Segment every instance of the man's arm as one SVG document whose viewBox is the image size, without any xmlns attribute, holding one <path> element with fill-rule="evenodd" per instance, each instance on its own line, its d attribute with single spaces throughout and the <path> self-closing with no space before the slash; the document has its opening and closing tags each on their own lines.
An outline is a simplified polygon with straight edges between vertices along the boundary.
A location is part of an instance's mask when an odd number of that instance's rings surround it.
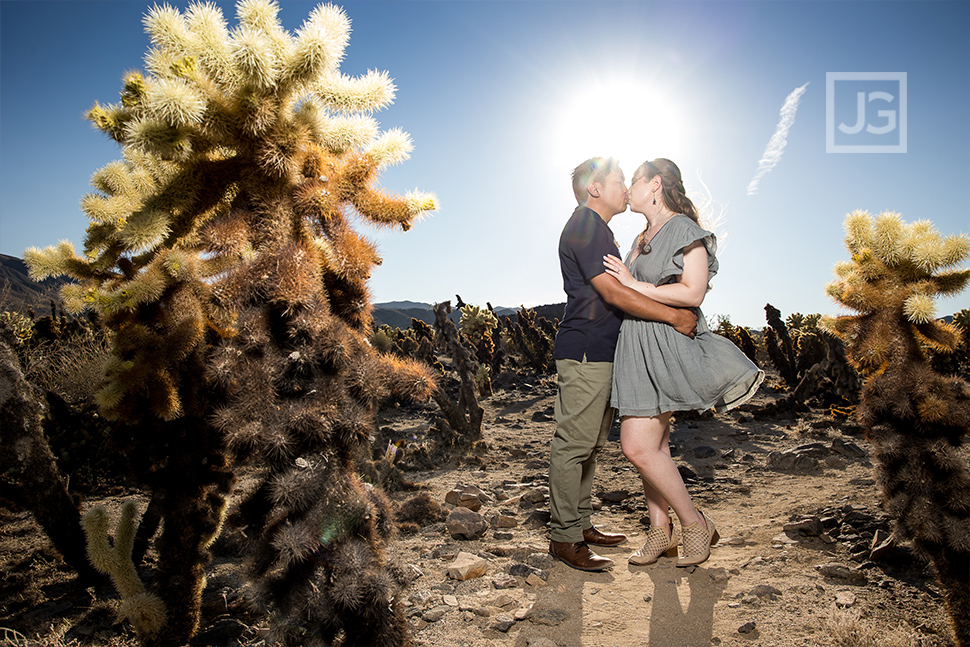
<svg viewBox="0 0 970 647">
<path fill-rule="evenodd" d="M 604 272 L 592 278 L 591 283 L 593 287 L 602 298 L 610 305 L 640 319 L 655 321 L 671 325 L 676 331 L 693 339 L 696 332 L 697 318 L 692 310 L 680 308 L 674 308 L 664 305 L 646 297 L 632 289 L 622 285 L 613 277 Z"/>
</svg>

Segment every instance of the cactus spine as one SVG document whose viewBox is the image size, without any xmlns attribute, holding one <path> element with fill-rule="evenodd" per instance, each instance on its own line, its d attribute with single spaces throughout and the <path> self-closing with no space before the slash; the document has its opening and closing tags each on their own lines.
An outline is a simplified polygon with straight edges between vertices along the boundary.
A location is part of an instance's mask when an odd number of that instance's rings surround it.
<svg viewBox="0 0 970 647">
<path fill-rule="evenodd" d="M 958 345 L 959 330 L 934 319 L 934 296 L 958 294 L 970 279 L 970 269 L 951 269 L 970 255 L 970 239 L 965 235 L 941 237 L 928 220 L 905 224 L 897 213 L 883 213 L 876 218 L 858 210 L 846 216 L 846 243 L 852 259 L 835 266 L 836 280 L 828 285 L 827 292 L 836 301 L 860 314 L 826 319 L 822 324 L 844 340 L 848 358 L 866 378 L 857 414 L 872 443 L 884 505 L 897 522 L 897 533 L 932 560 L 942 585 L 958 646 L 970 646 L 970 470 L 959 449 L 970 426 L 970 384 L 958 378 L 941 376 L 930 367 L 925 348 L 947 353 Z"/>
</svg>

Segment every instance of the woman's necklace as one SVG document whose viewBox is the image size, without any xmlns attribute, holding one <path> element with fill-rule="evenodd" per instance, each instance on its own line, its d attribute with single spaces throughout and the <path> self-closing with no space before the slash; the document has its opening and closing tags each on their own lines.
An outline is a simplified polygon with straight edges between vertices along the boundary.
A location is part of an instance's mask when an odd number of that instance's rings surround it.
<svg viewBox="0 0 970 647">
<path fill-rule="evenodd" d="M 676 215 L 672 211 L 669 216 L 661 222 L 660 222 L 655 225 L 651 225 L 648 230 L 653 228 L 654 232 L 649 239 L 645 239 L 643 245 L 643 254 L 649 254 L 652 250 L 651 241 L 665 224 Z"/>
</svg>

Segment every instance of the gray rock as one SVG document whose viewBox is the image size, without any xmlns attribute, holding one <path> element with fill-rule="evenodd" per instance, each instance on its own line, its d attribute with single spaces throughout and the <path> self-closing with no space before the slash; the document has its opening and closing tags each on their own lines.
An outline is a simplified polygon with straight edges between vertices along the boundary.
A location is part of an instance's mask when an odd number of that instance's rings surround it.
<svg viewBox="0 0 970 647">
<path fill-rule="evenodd" d="M 604 501 L 612 502 L 614 503 L 623 501 L 630 496 L 630 492 L 625 489 L 618 489 L 620 490 L 604 491 L 597 493 L 597 496 Z"/>
<path fill-rule="evenodd" d="M 756 628 L 756 624 L 753 620 L 742 625 L 738 628 L 738 632 L 744 634 L 752 633 Z"/>
<path fill-rule="evenodd" d="M 492 577 L 492 583 L 494 588 L 500 590 L 518 587 L 518 580 L 512 575 L 504 573 L 499 573 Z"/>
<path fill-rule="evenodd" d="M 851 458 L 862 458 L 867 455 L 866 451 L 854 443 L 841 440 L 843 439 L 835 438 L 832 443 L 831 449 L 836 452 L 844 456 Z"/>
<path fill-rule="evenodd" d="M 441 620 L 450 609 L 449 607 L 441 605 L 425 611 L 421 614 L 421 619 L 429 623 L 433 623 Z"/>
<path fill-rule="evenodd" d="M 815 567 L 818 572 L 825 577 L 840 581 L 856 583 L 863 583 L 867 581 L 865 573 L 852 568 L 844 564 L 834 562 L 821 565 Z"/>
<path fill-rule="evenodd" d="M 823 524 L 817 516 L 812 516 L 807 518 L 784 525 L 784 531 L 791 535 L 795 535 L 816 537 L 821 535 L 824 530 Z"/>
<path fill-rule="evenodd" d="M 527 564 L 521 563 L 516 563 L 509 566 L 509 574 L 515 576 L 527 577 L 530 575 L 535 574 L 541 576 L 543 575 L 543 571 Z M 547 580 L 547 577 L 542 578 Z"/>
<path fill-rule="evenodd" d="M 534 510 L 523 523 L 526 528 L 535 530 L 546 527 L 548 525 L 550 518 L 550 514 L 549 510 Z"/>
<path fill-rule="evenodd" d="M 547 552 L 536 552 L 528 555 L 525 562 L 536 569 L 547 570 L 555 566 L 557 560 L 552 555 Z"/>
<path fill-rule="evenodd" d="M 773 599 L 778 596 L 783 595 L 781 591 L 769 585 L 763 584 L 756 586 L 749 591 L 749 595 L 755 596 L 759 598 L 766 597 Z"/>
<path fill-rule="evenodd" d="M 446 520 L 446 528 L 453 539 L 473 540 L 481 539 L 488 527 L 482 515 L 469 509 L 462 507 L 457 507 L 451 511 Z"/>
<path fill-rule="evenodd" d="M 527 616 L 533 623 L 550 626 L 558 626 L 568 618 L 568 614 L 564 609 L 548 608 L 543 608 L 537 609 L 533 608 Z"/>
<path fill-rule="evenodd" d="M 497 614 L 494 618 L 490 628 L 503 633 L 507 633 L 511 627 L 515 624 L 515 620 L 510 616 L 506 614 Z"/>
</svg>

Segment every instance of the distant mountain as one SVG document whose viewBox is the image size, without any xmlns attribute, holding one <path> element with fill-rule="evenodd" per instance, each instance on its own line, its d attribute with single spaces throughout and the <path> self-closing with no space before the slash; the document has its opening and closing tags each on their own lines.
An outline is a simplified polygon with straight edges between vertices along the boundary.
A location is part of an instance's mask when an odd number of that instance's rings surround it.
<svg viewBox="0 0 970 647">
<path fill-rule="evenodd" d="M 408 301 L 399 301 L 374 304 L 373 315 L 375 326 L 387 325 L 393 328 L 410 329 L 412 317 L 430 324 L 434 324 L 434 313 L 432 309 L 432 304 Z M 565 303 L 539 306 L 533 308 L 538 315 L 551 321 L 562 318 Z M 520 308 L 500 307 L 492 307 L 498 317 L 514 317 Z M 454 309 L 449 318 L 458 323 L 461 315 L 460 311 Z"/>
<path fill-rule="evenodd" d="M 17 311 L 25 313 L 32 308 L 36 316 L 42 316 L 50 313 L 51 299 L 59 304 L 59 289 L 71 280 L 64 278 L 57 278 L 36 282 L 29 277 L 26 265 L 20 258 L 0 254 L 0 311 Z M 393 328 L 408 329 L 411 325 L 412 318 L 431 324 L 435 323 L 432 304 L 412 301 L 394 301 L 374 305 L 373 318 L 376 326 L 387 325 Z M 537 314 L 551 321 L 561 318 L 565 303 L 536 306 Z M 494 307 L 496 314 L 501 317 L 514 317 L 520 308 L 502 307 Z M 461 315 L 460 311 L 454 309 L 450 317 L 457 325 Z"/>
<path fill-rule="evenodd" d="M 36 282 L 29 277 L 27 266 L 21 259 L 0 253 L 0 311 L 20 312 L 26 314 L 28 309 L 32 309 L 37 317 L 50 314 L 50 305 L 52 300 L 59 304 L 59 288 L 72 281 L 64 277 L 46 279 L 40 282 Z"/>
</svg>

